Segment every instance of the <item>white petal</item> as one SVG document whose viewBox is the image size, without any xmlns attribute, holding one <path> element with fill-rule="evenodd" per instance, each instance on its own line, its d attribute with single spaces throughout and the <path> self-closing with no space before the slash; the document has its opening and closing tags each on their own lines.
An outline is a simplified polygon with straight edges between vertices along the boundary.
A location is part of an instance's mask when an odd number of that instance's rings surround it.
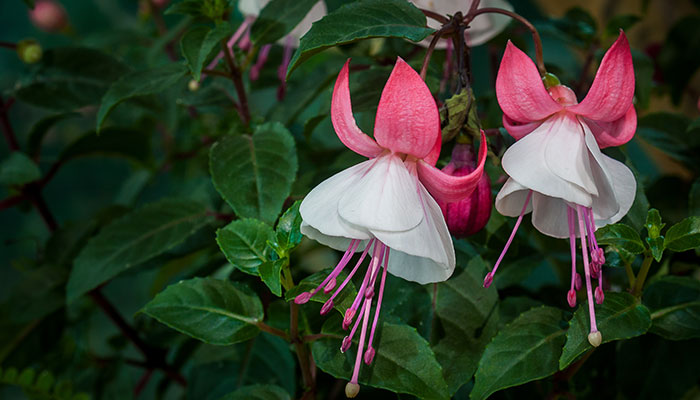
<svg viewBox="0 0 700 400">
<path fill-rule="evenodd" d="M 495 207 L 500 214 L 511 217 L 518 217 L 521 212 L 528 195 L 529 189 L 521 185 L 511 178 L 509 178 L 498 193 L 495 202 Z M 532 203 L 530 203 L 526 209 L 525 213 L 528 213 L 532 211 Z"/>
<path fill-rule="evenodd" d="M 567 204 L 564 200 L 550 197 L 537 193 L 533 193 L 532 200 L 533 213 L 532 218 L 532 224 L 537 230 L 546 235 L 557 238 L 569 238 L 569 231 L 567 209 Z"/>
<path fill-rule="evenodd" d="M 423 218 L 421 203 L 415 185 L 415 177 L 411 176 L 402 160 L 396 155 L 389 154 L 375 158 L 375 163 L 365 172 L 363 176 L 348 187 L 338 203 L 338 212 L 342 219 L 352 225 L 370 230 L 377 230 L 397 232 L 409 230 L 417 226 Z"/>
<path fill-rule="evenodd" d="M 589 162 L 590 159 L 584 137 L 584 129 L 576 116 L 570 114 L 566 114 L 560 117 L 560 125 L 556 130 L 551 133 L 546 145 L 545 156 L 545 160 L 550 171 L 551 171 L 562 179 L 578 186 L 593 196 L 599 195 L 598 194 Z"/>
<path fill-rule="evenodd" d="M 317 186 L 305 197 L 300 206 L 300 213 L 305 224 L 313 228 L 322 234 L 331 237 L 341 237 L 355 239 L 369 239 L 371 234 L 366 230 L 348 223 L 341 218 L 338 212 L 338 205 L 341 199 L 362 177 L 370 168 L 376 160 L 368 160 L 347 169 L 327 179 Z"/>
<path fill-rule="evenodd" d="M 350 243 L 352 239 L 338 236 L 331 236 L 325 235 L 316 229 L 302 221 L 300 229 L 302 234 L 326 246 L 342 252 L 346 251 L 349 247 Z M 355 251 L 363 251 L 369 240 L 364 240 Z"/>
<path fill-rule="evenodd" d="M 396 276 L 423 284 L 444 281 L 452 275 L 455 267 L 455 256 L 452 239 L 449 232 L 442 213 L 437 203 L 418 180 L 414 178 L 422 206 L 423 217 L 419 225 L 409 231 L 401 232 L 388 232 L 377 230 L 371 230 L 375 237 L 391 248 L 388 267 L 388 271 Z"/>
<path fill-rule="evenodd" d="M 502 165 L 507 174 L 521 185 L 532 190 L 552 197 L 564 199 L 569 202 L 586 206 L 592 206 L 592 196 L 578 185 L 563 179 L 550 169 L 546 160 L 547 144 L 552 137 L 558 134 L 566 118 L 556 116 L 545 121 L 529 134 L 519 140 L 507 150 L 502 159 Z"/>
</svg>

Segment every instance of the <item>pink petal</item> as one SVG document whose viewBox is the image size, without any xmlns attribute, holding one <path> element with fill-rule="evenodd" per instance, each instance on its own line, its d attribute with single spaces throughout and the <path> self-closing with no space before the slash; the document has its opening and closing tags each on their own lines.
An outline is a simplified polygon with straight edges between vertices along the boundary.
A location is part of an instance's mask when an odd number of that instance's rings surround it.
<svg viewBox="0 0 700 400">
<path fill-rule="evenodd" d="M 583 123 L 587 124 L 591 130 L 600 148 L 604 148 L 614 146 L 619 146 L 628 142 L 634 135 L 637 124 L 637 118 L 634 106 L 630 106 L 626 113 L 620 119 L 610 122 L 597 121 L 583 117 Z"/>
<path fill-rule="evenodd" d="M 433 147 L 428 155 L 423 158 L 423 161 L 433 166 L 437 163 L 440 153 L 441 149 L 442 135 L 438 136 Z"/>
<path fill-rule="evenodd" d="M 390 149 L 395 152 L 414 155 L 418 158 L 424 158 L 433 150 L 436 140 L 441 134 L 439 113 L 435 102 L 427 86 L 415 71 L 403 60 L 398 58 L 394 68 L 383 90 L 376 115 L 374 131 L 374 137 L 382 147 Z"/>
<path fill-rule="evenodd" d="M 504 127 L 507 131 L 514 139 L 518 140 L 525 136 L 531 132 L 538 127 L 541 123 L 540 121 L 525 123 L 520 123 L 509 118 L 504 113 L 502 120 Z"/>
<path fill-rule="evenodd" d="M 482 130 L 477 166 L 472 173 L 462 176 L 452 176 L 445 173 L 424 161 L 420 159 L 417 163 L 417 168 L 418 176 L 421 182 L 436 200 L 444 202 L 454 202 L 459 201 L 469 196 L 477 186 L 482 176 L 487 153 L 487 145 L 485 136 Z"/>
<path fill-rule="evenodd" d="M 622 31 L 617 40 L 606 53 L 602 60 L 590 90 L 582 102 L 568 108 L 568 110 L 595 120 L 609 122 L 615 121 L 624 116 L 632 104 L 634 94 L 635 80 L 631 51 L 626 37 Z"/>
<path fill-rule="evenodd" d="M 496 81 L 496 92 L 498 101 L 503 113 L 511 119 L 522 123 L 526 123 L 540 120 L 558 111 L 562 108 L 550 95 L 545 88 L 535 65 L 529 57 L 509 41 L 501 62 Z"/>
<path fill-rule="evenodd" d="M 349 148 L 357 153 L 370 158 L 378 156 L 383 150 L 373 139 L 362 132 L 356 124 L 352 111 L 351 101 L 349 87 L 349 65 L 350 59 L 348 59 L 340 72 L 336 82 L 332 98 L 331 111 L 331 120 L 335 130 L 341 142 Z"/>
</svg>

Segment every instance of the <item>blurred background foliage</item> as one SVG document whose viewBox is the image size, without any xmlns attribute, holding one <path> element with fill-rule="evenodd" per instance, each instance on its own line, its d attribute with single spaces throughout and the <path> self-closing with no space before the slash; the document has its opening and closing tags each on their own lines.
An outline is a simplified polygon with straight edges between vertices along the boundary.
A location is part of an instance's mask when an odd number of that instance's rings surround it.
<svg viewBox="0 0 700 400">
<path fill-rule="evenodd" d="M 44 33 L 29 22 L 26 3 L 20 0 L 0 1 L 0 41 L 14 43 L 31 37 L 41 44 L 44 56 L 37 64 L 25 64 L 12 49 L 0 48 L 0 93 L 5 104 L 14 99 L 7 115 L 24 156 L 12 155 L 10 145 L 0 145 L 0 200 L 40 190 L 56 226 L 40 215 L 36 197 L 28 196 L 0 213 L 0 398 L 192 398 L 299 398 L 305 390 L 294 346 L 273 334 L 244 332 L 225 346 L 214 346 L 218 339 L 197 331 L 186 336 L 156 321 L 157 312 L 144 307 L 173 283 L 198 277 L 224 278 L 246 286 L 260 298 L 249 304 L 251 313 L 259 301 L 268 327 L 289 330 L 289 295 L 280 269 L 297 282 L 337 262 L 339 255 L 310 241 L 286 240 L 296 232 L 275 221 L 282 210 L 294 222 L 294 203 L 321 180 L 362 159 L 346 149 L 335 136 L 328 116 L 333 82 L 346 58 L 352 57 L 351 89 L 357 122 L 365 132 L 371 132 L 379 96 L 397 55 L 419 70 L 426 49 L 399 38 L 375 38 L 335 47 L 310 58 L 289 75 L 284 98 L 278 100 L 278 68 L 284 57 L 284 47 L 275 43 L 256 81 L 246 76 L 256 57 L 239 51 L 236 60 L 243 68 L 252 124 L 246 123 L 231 105 L 237 89 L 231 81 L 214 76 L 203 77 L 196 91 L 190 90 L 192 76 L 182 62 L 181 37 L 202 22 L 195 16 L 169 13 L 134 0 L 63 0 L 71 27 L 60 33 Z M 654 231 L 700 214 L 700 73 L 700 2 L 648 0 L 524 1 L 512 1 L 514 10 L 534 23 L 542 36 L 546 67 L 581 97 L 589 87 L 601 57 L 623 28 L 632 44 L 637 83 L 635 101 L 639 122 L 636 137 L 622 148 L 605 151 L 633 168 L 640 184 L 634 207 L 623 221 L 638 235 L 624 243 L 607 241 L 606 290 L 612 316 L 618 303 L 626 313 L 617 339 L 634 338 L 604 345 L 595 351 L 573 352 L 567 365 L 555 355 L 555 370 L 538 371 L 539 355 L 525 361 L 533 376 L 514 377 L 511 384 L 494 383 L 495 390 L 523 384 L 494 394 L 494 398 L 571 398 L 688 399 L 700 396 L 698 359 L 700 355 L 700 293 L 696 225 L 691 244 L 656 254 L 641 302 L 627 293 L 626 263 L 637 273 L 654 250 Z M 452 280 L 439 285 L 445 302 L 431 308 L 433 289 L 389 277 L 384 322 L 412 328 L 428 342 L 443 369 L 457 368 L 456 376 L 445 376 L 448 397 L 468 398 L 483 369 L 473 379 L 486 344 L 524 312 L 538 313 L 538 306 L 560 309 L 561 341 L 551 346 L 561 353 L 568 321 L 577 317 L 566 305 L 568 243 L 541 236 L 526 222 L 491 290 L 481 288 L 483 273 L 493 264 L 514 223 L 494 212 L 483 232 L 455 241 L 459 268 Z M 215 156 L 217 146 L 224 156 L 240 148 L 237 135 L 255 132 L 275 139 L 280 153 L 296 155 L 268 161 L 290 176 L 271 192 L 283 194 L 268 209 L 244 210 L 247 199 L 235 183 L 215 175 L 231 166 Z M 514 21 L 494 39 L 471 50 L 473 83 L 482 126 L 492 131 L 488 170 L 495 194 L 504 178 L 497 158 L 513 140 L 504 132 L 494 90 L 495 74 L 507 39 L 534 55 L 529 32 Z M 137 237 L 151 216 L 150 210 L 175 210 L 156 225 L 178 218 L 186 222 L 168 237 L 125 250 L 119 266 L 109 265 L 106 253 L 85 254 L 87 241 L 117 220 L 131 230 L 120 231 L 122 241 Z M 310 346 L 318 366 L 316 388 L 318 398 L 340 398 L 350 368 L 330 350 L 338 348 L 340 339 L 323 339 Z M 226 251 L 226 229 L 267 235 L 271 243 L 257 264 L 245 264 L 235 250 Z M 454 78 L 441 88 L 446 51 L 437 50 L 431 60 L 426 81 L 441 105 L 454 94 Z M 432 396 L 384 377 L 361 392 L 360 398 L 383 398 L 403 391 L 399 398 Z M 299 329 L 305 334 L 337 331 L 337 320 L 318 317 L 319 304 L 303 306 Z M 131 70 L 144 74 L 116 100 L 129 98 L 103 115 L 109 88 Z M 98 264 L 112 269 L 110 278 L 69 284 L 76 270 L 88 272 Z M 447 322 L 458 309 L 471 321 L 456 329 Z M 137 342 L 108 315 L 110 307 L 127 322 Z M 234 29 L 245 19 L 234 5 L 227 16 Z M 242 216 L 257 218 L 266 227 L 242 225 Z M 447 143 L 438 166 L 448 163 L 451 145 Z M 336 10 L 343 2 L 327 0 L 328 11 Z M 669 307 L 682 307 L 682 314 L 664 314 Z M 456 338 L 470 335 L 479 339 L 465 344 Z M 76 297 L 66 302 L 66 284 Z M 473 398 L 491 394 L 483 386 Z M 258 268 L 278 271 L 265 276 Z M 217 50 L 203 55 L 209 61 Z"/>
</svg>

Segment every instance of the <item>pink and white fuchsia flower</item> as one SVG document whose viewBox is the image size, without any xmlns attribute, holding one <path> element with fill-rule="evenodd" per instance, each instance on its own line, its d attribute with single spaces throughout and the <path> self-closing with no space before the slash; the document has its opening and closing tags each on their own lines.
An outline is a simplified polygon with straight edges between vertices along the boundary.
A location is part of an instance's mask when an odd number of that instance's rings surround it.
<svg viewBox="0 0 700 400">
<path fill-rule="evenodd" d="M 596 325 L 591 278 L 598 278 L 599 284 L 595 291 L 596 304 L 603 301 L 601 268 L 605 260 L 602 250 L 597 245 L 594 233 L 597 228 L 620 220 L 629 210 L 635 197 L 636 181 L 631 171 L 623 164 L 603 154 L 599 149 L 624 144 L 633 137 L 636 127 L 636 113 L 632 104 L 634 92 L 634 73 L 630 49 L 626 36 L 622 33 L 605 55 L 589 92 L 582 102 L 578 103 L 575 94 L 567 86 L 557 85 L 546 89 L 533 62 L 509 41 L 500 66 L 496 84 L 497 99 L 504 113 L 503 120 L 504 126 L 517 142 L 507 150 L 502 159 L 503 168 L 510 177 L 497 196 L 495 206 L 500 213 L 507 216 L 519 216 L 514 229 L 494 268 L 485 278 L 484 285 L 488 287 L 514 236 L 524 214 L 532 211 L 532 223 L 536 229 L 548 236 L 570 239 L 572 263 L 571 288 L 567 297 L 572 308 L 576 303 L 576 291 L 581 285 L 581 279 L 576 272 L 576 238 L 580 236 L 590 318 L 589 342 L 594 346 L 599 346 L 603 338 Z"/>
<path fill-rule="evenodd" d="M 337 135 L 347 147 L 370 159 L 328 178 L 309 193 L 299 207 L 302 218 L 301 232 L 310 238 L 345 253 L 330 275 L 314 290 L 300 294 L 294 301 L 302 305 L 322 289 L 327 293 L 335 292 L 322 307 L 322 315 L 333 309 L 333 301 L 359 269 L 368 253 L 371 259 L 353 304 L 345 313 L 343 329 L 353 328 L 342 342 L 341 351 L 348 351 L 361 320 L 362 325 L 354 370 L 345 394 L 353 398 L 359 390 L 358 380 L 361 360 L 370 365 L 375 355 L 373 342 L 382 300 L 387 271 L 398 277 L 423 284 L 443 281 L 450 277 L 455 267 L 455 256 L 452 241 L 440 209 L 434 198 L 444 201 L 457 201 L 469 196 L 478 183 L 483 171 L 487 148 L 483 133 L 476 170 L 465 176 L 446 175 L 434 166 L 439 156 L 441 144 L 440 118 L 436 104 L 428 88 L 413 69 L 399 57 L 383 90 L 376 115 L 373 139 L 358 128 L 352 113 L 349 86 L 349 60 L 342 69 L 335 84 L 331 108 L 331 119 Z M 354 252 L 363 252 L 344 281 L 336 289 L 336 278 L 349 263 Z M 363 354 L 376 283 L 382 270 L 375 311 L 366 350 Z"/>
</svg>

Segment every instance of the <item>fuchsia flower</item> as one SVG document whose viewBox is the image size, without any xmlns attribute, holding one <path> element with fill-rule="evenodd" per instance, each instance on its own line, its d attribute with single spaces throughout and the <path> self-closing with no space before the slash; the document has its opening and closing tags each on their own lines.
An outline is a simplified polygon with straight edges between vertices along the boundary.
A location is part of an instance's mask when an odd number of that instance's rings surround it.
<svg viewBox="0 0 700 400">
<path fill-rule="evenodd" d="M 302 293 L 294 301 L 303 304 L 322 289 L 327 293 L 336 290 L 320 311 L 323 315 L 333 309 L 333 301 L 353 277 L 368 254 L 371 259 L 353 304 L 346 312 L 343 324 L 344 330 L 353 325 L 350 334 L 342 341 L 341 352 L 349 349 L 361 320 L 362 324 L 354 370 L 345 392 L 351 398 L 359 391 L 358 378 L 362 357 L 367 365 L 371 363 L 375 353 L 373 341 L 382 299 L 387 271 L 399 277 L 422 284 L 443 281 L 450 277 L 455 267 L 455 256 L 452 241 L 440 209 L 434 198 L 444 201 L 458 201 L 470 195 L 482 175 L 487 149 L 483 134 L 477 165 L 473 172 L 464 176 L 446 175 L 434 166 L 439 156 L 441 144 L 440 118 L 436 104 L 428 88 L 413 69 L 399 58 L 383 90 L 376 115 L 373 140 L 358 128 L 352 113 L 349 86 L 349 60 L 342 69 L 335 84 L 331 107 L 331 119 L 338 137 L 348 148 L 370 159 L 330 177 L 307 194 L 300 207 L 303 234 L 323 244 L 346 252 L 330 275 L 314 291 Z M 366 350 L 363 354 L 373 298 L 380 270 L 382 273 L 375 312 Z M 336 289 L 336 279 L 356 251 L 363 253 L 344 281 Z"/>
<path fill-rule="evenodd" d="M 68 17 L 65 10 L 61 4 L 54 0 L 37 0 L 33 9 L 29 11 L 29 16 L 32 23 L 38 28 L 43 31 L 51 33 L 59 32 L 68 26 Z"/>
<path fill-rule="evenodd" d="M 502 215 L 518 217 L 515 227 L 493 270 L 486 277 L 483 285 L 488 287 L 525 213 L 532 211 L 532 223 L 536 229 L 548 236 L 570 239 L 572 262 L 571 288 L 568 294 L 569 304 L 573 307 L 576 302 L 576 291 L 581 285 L 576 269 L 576 237 L 580 237 L 590 317 L 589 342 L 594 346 L 601 344 L 602 336 L 596 326 L 591 279 L 597 277 L 599 281 L 594 300 L 599 304 L 603 301 L 601 268 L 604 262 L 603 250 L 597 246 L 594 233 L 597 228 L 618 221 L 628 212 L 635 197 L 636 181 L 631 171 L 623 164 L 603 154 L 601 148 L 622 145 L 631 139 L 636 129 L 636 113 L 632 104 L 634 92 L 634 73 L 630 48 L 623 32 L 605 55 L 589 92 L 582 102 L 578 103 L 575 94 L 567 86 L 557 85 L 546 89 L 533 62 L 509 41 L 500 66 L 496 84 L 497 99 L 504 113 L 503 120 L 504 126 L 517 142 L 507 150 L 502 159 L 503 168 L 510 177 L 496 197 L 496 208 Z"/>
</svg>

